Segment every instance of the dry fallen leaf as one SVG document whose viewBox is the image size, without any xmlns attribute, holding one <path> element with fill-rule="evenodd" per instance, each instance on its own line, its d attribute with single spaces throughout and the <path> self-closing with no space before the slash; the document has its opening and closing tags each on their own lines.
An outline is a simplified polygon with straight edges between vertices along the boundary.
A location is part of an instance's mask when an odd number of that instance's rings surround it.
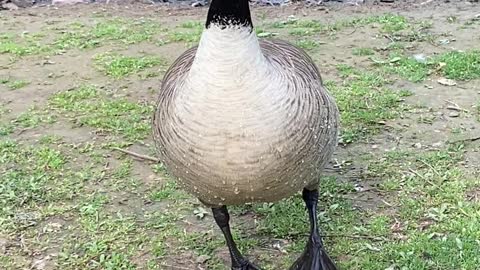
<svg viewBox="0 0 480 270">
<path fill-rule="evenodd" d="M 202 207 L 198 207 L 198 208 L 194 210 L 194 215 L 199 219 L 203 219 L 209 212 L 203 208 Z"/>
</svg>

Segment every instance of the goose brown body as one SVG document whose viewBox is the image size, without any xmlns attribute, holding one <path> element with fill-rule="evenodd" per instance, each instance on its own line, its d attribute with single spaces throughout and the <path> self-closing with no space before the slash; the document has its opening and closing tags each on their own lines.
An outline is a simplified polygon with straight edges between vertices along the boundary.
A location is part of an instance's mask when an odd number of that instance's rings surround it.
<svg viewBox="0 0 480 270">
<path fill-rule="evenodd" d="M 284 41 L 278 40 L 259 40 L 250 33 L 245 33 L 250 44 L 238 44 L 239 51 L 233 53 L 238 57 L 243 57 L 241 63 L 234 59 L 226 59 L 222 65 L 200 66 L 203 57 L 214 61 L 225 56 L 214 51 L 207 54 L 201 49 L 208 46 L 203 36 L 198 47 L 190 48 L 175 61 L 165 75 L 153 120 L 154 139 L 162 161 L 171 175 L 176 179 L 180 186 L 208 205 L 232 205 L 250 202 L 273 202 L 292 195 L 303 188 L 316 186 L 323 168 L 330 158 L 337 144 L 339 113 L 334 101 L 325 88 L 318 70 L 311 58 L 302 50 Z M 258 55 L 252 56 L 250 51 L 242 51 L 241 48 L 258 46 Z M 235 46 L 227 36 L 223 43 L 214 46 Z"/>
</svg>

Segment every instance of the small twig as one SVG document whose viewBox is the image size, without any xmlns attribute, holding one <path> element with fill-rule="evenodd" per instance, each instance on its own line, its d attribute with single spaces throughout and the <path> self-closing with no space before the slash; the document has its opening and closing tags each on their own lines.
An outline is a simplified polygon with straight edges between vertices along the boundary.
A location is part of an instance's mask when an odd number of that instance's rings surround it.
<svg viewBox="0 0 480 270">
<path fill-rule="evenodd" d="M 409 168 L 409 171 L 414 174 L 416 175 L 431 185 L 438 188 L 443 191 L 443 188 L 436 184 L 430 180 L 425 178 L 425 177 L 421 175 L 416 171 L 411 168 Z M 433 169 L 438 176 L 438 173 L 433 167 L 429 166 L 430 165 L 422 161 L 421 162 L 432 168 L 432 171 Z"/>
<path fill-rule="evenodd" d="M 459 105 L 449 100 L 446 100 L 444 101 L 448 103 L 452 106 L 447 106 L 447 109 L 459 111 L 462 111 L 468 113 L 469 111 L 460 107 Z"/>
<path fill-rule="evenodd" d="M 446 100 L 444 101 L 450 104 L 456 106 L 454 107 L 459 107 L 458 104 L 455 103 L 449 100 Z"/>
<path fill-rule="evenodd" d="M 456 140 L 452 141 L 450 141 L 448 142 L 454 144 L 456 143 L 469 141 L 472 142 L 479 140 L 480 140 L 480 135 L 477 135 L 477 136 L 461 139 Z"/>
<path fill-rule="evenodd" d="M 384 241 L 389 240 L 383 237 L 379 237 L 363 235 L 357 235 L 339 234 L 330 234 L 326 235 L 321 235 L 321 237 L 328 238 L 342 238 L 361 239 L 365 239 L 377 241 Z"/>
<path fill-rule="evenodd" d="M 395 43 L 395 40 L 389 35 L 385 35 L 383 36 L 387 38 L 393 43 Z"/>
<path fill-rule="evenodd" d="M 428 163 L 423 160 L 418 160 L 421 162 L 425 165 L 429 167 L 437 176 L 441 176 L 437 170 L 430 164 Z"/>
<path fill-rule="evenodd" d="M 26 132 L 32 129 L 33 128 L 25 128 L 21 130 L 17 133 L 17 137 L 18 136 L 24 133 L 25 132 Z"/>
<path fill-rule="evenodd" d="M 156 158 L 145 155 L 140 154 L 127 150 L 116 147 L 111 148 L 113 149 L 123 153 L 127 154 L 139 159 L 152 161 L 158 163 L 160 163 L 160 160 Z"/>
<path fill-rule="evenodd" d="M 451 110 L 458 111 L 462 111 L 464 110 L 458 107 L 452 106 L 447 106 L 446 109 Z"/>
<path fill-rule="evenodd" d="M 354 34 L 357 30 L 359 28 L 355 27 L 354 26 L 354 30 L 350 33 L 347 35 L 351 35 Z"/>
<path fill-rule="evenodd" d="M 416 171 L 411 168 L 409 168 L 409 171 L 414 174 L 421 178 L 422 178 L 422 179 L 427 181 L 424 176 L 421 175 Z"/>
<path fill-rule="evenodd" d="M 392 204 L 391 204 L 386 201 L 382 199 L 381 201 L 386 205 L 390 207 L 392 207 Z"/>
</svg>

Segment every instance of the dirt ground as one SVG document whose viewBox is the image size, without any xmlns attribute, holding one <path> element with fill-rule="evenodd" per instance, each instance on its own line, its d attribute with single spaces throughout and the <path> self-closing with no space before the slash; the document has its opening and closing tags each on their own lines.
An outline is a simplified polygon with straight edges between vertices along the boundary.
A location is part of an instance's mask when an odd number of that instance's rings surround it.
<svg viewBox="0 0 480 270">
<path fill-rule="evenodd" d="M 207 9 L 116 3 L 34 8 L 0 12 L 0 174 L 0 207 L 0 269 L 229 269 L 228 252 L 210 214 L 192 197 L 177 189 L 159 164 L 119 152 L 119 148 L 154 157 L 155 152 L 149 131 L 152 108 L 164 71 L 186 48 L 197 42 Z M 434 57 L 456 50 L 465 51 L 480 50 L 480 5 L 467 2 L 415 1 L 391 5 L 331 5 L 320 8 L 307 8 L 302 5 L 253 8 L 254 23 L 268 36 L 273 35 L 303 44 L 320 68 L 323 77 L 340 101 L 346 129 L 351 130 L 353 140 L 342 143 L 327 170 L 319 214 L 326 237 L 326 247 L 344 269 L 478 269 L 480 249 L 480 230 L 475 228 L 480 220 L 480 124 L 480 74 L 474 74 L 480 67 L 480 57 L 467 59 L 471 77 L 459 77 L 445 83 L 440 63 L 419 67 L 427 70 L 421 80 L 408 79 L 417 75 L 416 66 L 402 56 Z M 233 208 L 234 230 L 246 255 L 267 269 L 286 269 L 303 249 L 307 224 L 301 201 L 297 198 L 276 203 Z M 354 108 L 364 96 L 342 95 L 343 89 L 355 90 L 363 84 L 376 89 L 391 89 L 397 100 L 391 104 L 382 92 L 364 105 L 379 113 L 365 116 Z M 385 83 L 378 87 L 362 77 L 366 72 L 377 72 Z M 388 13 L 392 19 L 359 20 L 348 24 L 337 24 L 357 18 L 371 18 Z M 101 27 L 97 24 L 116 19 L 118 28 Z M 135 63 L 111 60 L 116 54 L 128 57 Z M 294 18 L 303 23 L 274 24 Z M 397 35 L 396 27 L 413 31 Z M 400 51 L 391 49 L 393 43 L 402 43 Z M 312 25 L 312 20 L 319 21 L 323 26 Z M 123 25 L 133 30 L 119 30 Z"/>
</svg>

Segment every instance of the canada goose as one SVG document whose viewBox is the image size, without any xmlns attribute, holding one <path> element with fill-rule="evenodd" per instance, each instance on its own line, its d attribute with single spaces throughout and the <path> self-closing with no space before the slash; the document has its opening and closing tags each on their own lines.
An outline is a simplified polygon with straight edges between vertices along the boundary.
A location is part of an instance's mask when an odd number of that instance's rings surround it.
<svg viewBox="0 0 480 270">
<path fill-rule="evenodd" d="M 177 181 L 181 187 L 195 196 L 203 203 L 212 208 L 213 216 L 224 235 L 231 255 L 232 269 L 260 269 L 240 254 L 230 232 L 228 206 L 254 202 L 274 202 L 293 195 L 303 189 L 303 197 L 309 213 L 311 234 L 303 254 L 290 269 L 338 269 L 324 250 L 317 225 L 316 212 L 318 197 L 318 182 L 321 171 L 330 158 L 337 144 L 339 114 L 334 100 L 324 87 L 318 70 L 310 57 L 302 50 L 284 41 L 278 40 L 258 40 L 253 29 L 248 0 L 213 0 L 210 5 L 206 23 L 199 45 L 184 52 L 171 66 L 164 77 L 153 121 L 154 137 L 159 154 L 168 171 Z"/>
</svg>

